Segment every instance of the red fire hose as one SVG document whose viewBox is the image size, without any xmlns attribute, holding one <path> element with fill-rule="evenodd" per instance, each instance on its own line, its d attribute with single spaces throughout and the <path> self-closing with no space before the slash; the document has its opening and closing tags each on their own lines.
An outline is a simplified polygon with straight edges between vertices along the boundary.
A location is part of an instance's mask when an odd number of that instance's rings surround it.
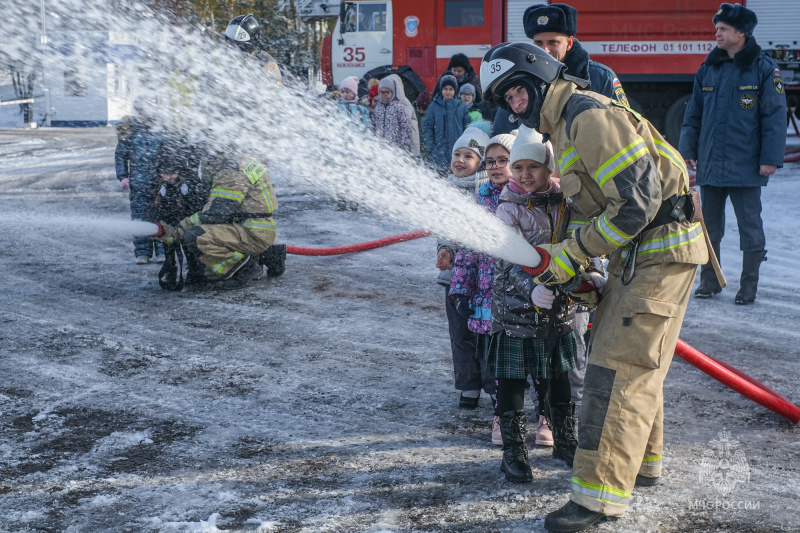
<svg viewBox="0 0 800 533">
<path fill-rule="evenodd" d="M 797 424 L 800 420 L 800 408 L 790 402 L 784 397 L 763 384 L 729 365 L 705 354 L 695 349 L 683 341 L 679 339 L 676 349 L 675 354 L 707 374 L 713 377 L 722 383 L 750 399 Z"/>
<path fill-rule="evenodd" d="M 419 238 L 429 236 L 430 232 L 422 230 L 412 232 L 368 242 L 358 244 L 339 247 L 325 248 L 311 248 L 288 246 L 286 250 L 287 254 L 314 256 L 327 256 L 344 254 L 363 251 Z"/>
</svg>

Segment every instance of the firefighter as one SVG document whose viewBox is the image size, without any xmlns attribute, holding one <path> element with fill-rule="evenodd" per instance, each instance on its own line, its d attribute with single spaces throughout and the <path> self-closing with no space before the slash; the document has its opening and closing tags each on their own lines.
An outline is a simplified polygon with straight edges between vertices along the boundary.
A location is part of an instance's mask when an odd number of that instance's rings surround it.
<svg viewBox="0 0 800 533">
<path fill-rule="evenodd" d="M 159 221 L 161 230 L 154 238 L 171 246 L 182 242 L 189 264 L 198 263 L 203 266 L 202 278 L 186 279 L 187 286 L 196 289 L 209 288 L 225 290 L 241 288 L 249 282 L 259 278 L 264 273 L 258 257 L 272 248 L 276 235 L 276 225 L 273 214 L 278 204 L 266 167 L 255 158 L 236 158 L 224 153 L 204 157 L 201 167 L 203 178 L 211 181 L 212 185 L 208 200 L 201 210 L 184 218 L 175 226 Z"/>
<path fill-rule="evenodd" d="M 682 158 L 645 119 L 620 102 L 579 88 L 588 82 L 565 74 L 565 65 L 530 43 L 503 43 L 488 51 L 480 68 L 484 95 L 551 139 L 560 170 L 562 191 L 574 201 L 573 218 L 585 223 L 563 242 L 539 246 L 542 262 L 533 272 L 536 282 L 570 293 L 580 280 L 579 269 L 591 258 L 608 254 L 610 276 L 599 303 L 591 339 L 591 360 L 586 372 L 584 397 L 579 422 L 579 441 L 574 463 L 570 502 L 546 517 L 545 526 L 549 531 L 580 531 L 610 516 L 622 516 L 626 511 L 634 484 L 656 484 L 661 473 L 663 426 L 663 384 L 676 344 L 698 264 L 708 261 L 701 225 L 695 221 L 688 192 L 688 174 Z"/>
<path fill-rule="evenodd" d="M 268 78 L 277 83 L 282 83 L 282 75 L 277 62 L 264 48 L 263 33 L 257 20 L 252 14 L 238 16 L 231 20 L 225 31 L 225 38 L 239 47 L 245 54 L 245 60 L 259 63 Z"/>
<path fill-rule="evenodd" d="M 692 97 L 687 106 L 681 132 L 679 148 L 690 168 L 697 168 L 697 184 L 701 186 L 703 209 L 710 239 L 718 257 L 724 230 L 726 200 L 729 196 L 737 219 L 743 260 L 740 288 L 735 297 L 735 304 L 746 305 L 755 303 L 760 263 L 766 259 L 765 237 L 761 215 L 761 187 L 766 186 L 770 175 L 783 165 L 786 137 L 786 102 L 782 77 L 775 61 L 759 47 L 752 35 L 757 22 L 756 13 L 742 6 L 724 3 L 713 18 L 718 45 L 708 56 L 696 75 Z M 700 283 L 694 297 L 709 298 L 722 290 L 710 262 L 701 268 Z"/>
<path fill-rule="evenodd" d="M 624 104 L 629 105 L 628 99 L 616 74 L 606 65 L 593 61 L 575 36 L 577 32 L 577 10 L 566 4 L 537 4 L 527 8 L 523 16 L 523 24 L 526 35 L 536 45 L 544 49 L 557 60 L 565 64 L 568 74 L 591 82 L 590 90 L 617 100 Z M 516 127 L 509 119 L 510 113 L 500 108 L 495 117 L 493 130 L 496 134 L 509 132 Z"/>
</svg>

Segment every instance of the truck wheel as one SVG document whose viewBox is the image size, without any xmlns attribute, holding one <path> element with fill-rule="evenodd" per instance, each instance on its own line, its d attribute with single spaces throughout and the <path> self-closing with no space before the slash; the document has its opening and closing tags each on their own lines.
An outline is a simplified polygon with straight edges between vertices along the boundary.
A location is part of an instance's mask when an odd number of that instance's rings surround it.
<svg viewBox="0 0 800 533">
<path fill-rule="evenodd" d="M 692 94 L 686 94 L 676 99 L 666 111 L 664 123 L 664 132 L 668 141 L 674 146 L 677 147 L 680 135 L 681 127 L 688 102 L 691 98 Z"/>
</svg>

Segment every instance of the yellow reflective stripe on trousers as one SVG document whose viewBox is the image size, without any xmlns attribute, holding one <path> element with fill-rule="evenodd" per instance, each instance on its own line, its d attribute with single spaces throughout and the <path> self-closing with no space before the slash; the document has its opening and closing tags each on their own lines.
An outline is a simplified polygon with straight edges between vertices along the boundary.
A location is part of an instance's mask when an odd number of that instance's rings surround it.
<svg viewBox="0 0 800 533">
<path fill-rule="evenodd" d="M 224 270 L 227 266 L 240 260 L 245 256 L 239 252 L 234 252 L 234 254 L 229 258 L 219 263 L 215 264 L 212 268 L 213 272 L 220 274 L 222 270 Z"/>
<path fill-rule="evenodd" d="M 687 189 L 689 186 L 688 170 L 682 157 L 673 147 L 656 139 L 654 139 L 656 146 L 657 152 L 668 159 L 680 169 Z"/>
<path fill-rule="evenodd" d="M 570 147 L 564 152 L 559 160 L 559 164 L 560 174 L 563 175 L 568 168 L 576 161 L 580 158 L 574 147 Z"/>
<path fill-rule="evenodd" d="M 238 203 L 242 203 L 245 197 L 244 194 L 238 191 L 229 190 L 218 188 L 213 188 L 211 192 L 211 196 L 234 200 Z"/>
<path fill-rule="evenodd" d="M 247 228 L 264 230 L 276 232 L 276 223 L 273 221 L 265 221 L 253 219 L 246 219 L 241 225 Z"/>
<path fill-rule="evenodd" d="M 572 266 L 572 262 L 566 252 L 562 250 L 558 255 L 553 257 L 553 261 L 557 263 L 561 268 L 571 276 L 575 276 L 575 272 Z"/>
<path fill-rule="evenodd" d="M 645 456 L 642 461 L 643 463 L 652 464 L 660 463 L 662 460 L 662 455 L 654 455 L 650 456 Z"/>
<path fill-rule="evenodd" d="M 619 173 L 641 157 L 648 151 L 645 141 L 640 137 L 635 141 L 627 146 L 604 163 L 596 172 L 594 178 L 601 188 L 607 180 Z"/>
<path fill-rule="evenodd" d="M 609 223 L 606 218 L 606 214 L 604 212 L 603 215 L 597 219 L 597 225 L 600 232 L 608 241 L 618 246 L 623 246 L 634 237 L 632 237 L 622 232 Z"/>
<path fill-rule="evenodd" d="M 690 228 L 673 233 L 660 238 L 643 241 L 639 246 L 637 257 L 645 254 L 665 251 L 690 244 L 703 237 L 703 231 L 700 223 L 695 223 Z M 623 250 L 621 259 L 625 259 L 628 254 L 628 250 Z"/>
<path fill-rule="evenodd" d="M 630 502 L 631 491 L 627 491 L 600 484 L 585 482 L 574 476 L 572 478 L 572 488 L 573 492 L 607 502 L 626 505 Z"/>
</svg>

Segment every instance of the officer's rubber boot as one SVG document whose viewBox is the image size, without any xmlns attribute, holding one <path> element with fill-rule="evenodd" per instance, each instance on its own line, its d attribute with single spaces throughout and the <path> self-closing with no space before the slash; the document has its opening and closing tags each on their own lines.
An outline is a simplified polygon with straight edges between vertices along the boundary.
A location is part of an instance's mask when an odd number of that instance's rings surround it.
<svg viewBox="0 0 800 533">
<path fill-rule="evenodd" d="M 546 515 L 544 523 L 545 529 L 552 532 L 558 532 L 565 533 L 581 531 L 590 527 L 593 525 L 606 519 L 607 517 L 601 513 L 592 511 L 583 507 L 572 501 L 570 501 L 559 509 Z"/>
<path fill-rule="evenodd" d="M 506 480 L 513 482 L 523 483 L 532 481 L 532 473 L 528 458 L 527 449 L 525 443 L 525 410 L 507 411 L 500 416 L 500 426 L 503 444 L 503 457 L 500 470 L 505 473 Z"/>
<path fill-rule="evenodd" d="M 700 284 L 694 293 L 695 298 L 707 299 L 721 292 L 722 288 L 719 283 L 711 261 L 709 259 L 709 262 L 701 266 Z M 719 261 L 720 258 L 720 242 L 716 242 L 711 244 Z"/>
<path fill-rule="evenodd" d="M 735 298 L 735 303 L 741 305 L 748 305 L 753 304 L 756 297 L 757 288 L 759 277 L 759 270 L 761 262 L 766 261 L 766 251 L 761 251 L 755 252 L 744 252 L 743 257 L 743 267 L 740 282 L 740 288 Z"/>
<path fill-rule="evenodd" d="M 214 284 L 213 288 L 219 290 L 233 290 L 242 288 L 251 281 L 259 279 L 263 273 L 263 267 L 256 259 L 250 256 L 246 256 L 236 265 L 236 269 L 227 275 L 225 279 L 219 281 Z"/>
<path fill-rule="evenodd" d="M 287 248 L 285 244 L 274 244 L 261 254 L 259 256 L 258 262 L 266 267 L 268 277 L 276 277 L 282 275 L 285 271 L 285 259 L 286 261 Z"/>
<path fill-rule="evenodd" d="M 557 459 L 562 459 L 569 467 L 573 467 L 574 456 L 578 445 L 577 432 L 577 419 L 575 415 L 575 405 L 572 401 L 567 403 L 559 403 L 550 406 L 553 437 L 554 444 L 553 451 L 553 457 Z"/>
</svg>

